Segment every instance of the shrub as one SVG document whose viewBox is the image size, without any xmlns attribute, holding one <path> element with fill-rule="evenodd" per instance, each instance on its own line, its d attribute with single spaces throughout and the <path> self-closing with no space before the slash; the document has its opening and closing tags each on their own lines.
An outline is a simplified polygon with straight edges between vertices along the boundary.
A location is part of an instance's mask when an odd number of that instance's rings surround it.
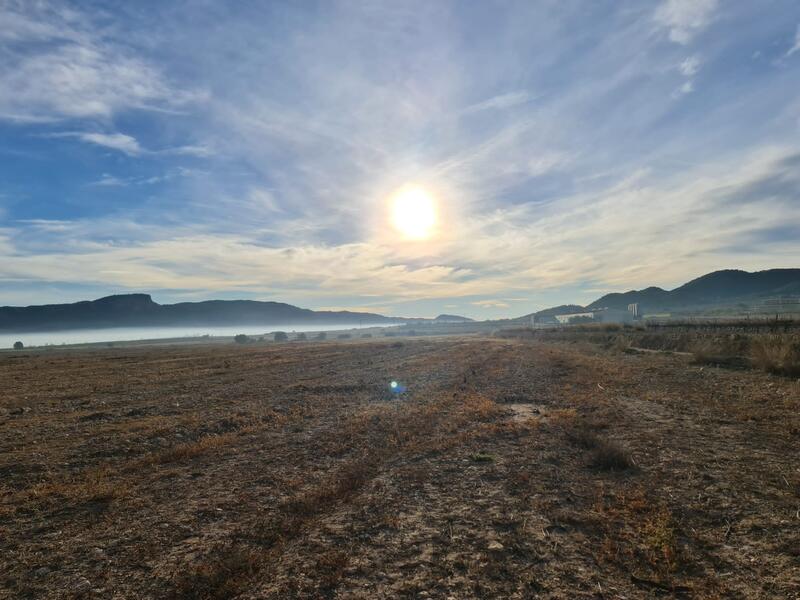
<svg viewBox="0 0 800 600">
<path fill-rule="evenodd" d="M 351 334 L 343 333 L 344 334 L 339 334 L 337 335 L 337 339 L 347 339 L 351 338 Z"/>
<path fill-rule="evenodd" d="M 324 332 L 319 332 L 315 337 L 314 339 L 318 341 L 323 341 L 327 339 L 327 335 L 326 332 L 322 331 Z"/>
<path fill-rule="evenodd" d="M 297 335 L 296 340 L 301 341 L 307 341 L 308 337 L 307 339 L 307 334 L 302 332 Z"/>
<path fill-rule="evenodd" d="M 591 466 L 601 470 L 610 471 L 621 471 L 633 468 L 635 466 L 633 460 L 627 451 L 612 440 L 599 440 L 592 453 L 591 458 Z"/>
<path fill-rule="evenodd" d="M 273 338 L 275 342 L 284 342 L 289 340 L 288 336 L 285 332 L 281 331 L 276 331 L 278 332 L 274 332 L 274 338 Z"/>
<path fill-rule="evenodd" d="M 235 343 L 240 344 L 245 344 L 251 342 L 250 337 L 244 334 L 237 334 L 234 338 Z"/>
<path fill-rule="evenodd" d="M 800 337 L 794 336 L 765 336 L 754 339 L 751 345 L 751 360 L 753 365 L 769 373 L 791 376 L 800 376 Z"/>
<path fill-rule="evenodd" d="M 23 343 L 20 341 L 16 341 L 13 345 L 13 349 L 16 350 L 22 350 L 24 347 Z"/>
<path fill-rule="evenodd" d="M 747 362 L 745 358 L 750 341 L 747 337 L 735 334 L 727 336 L 712 336 L 701 338 L 692 345 L 692 352 L 695 364 L 711 364 L 727 366 L 746 366 Z"/>
<path fill-rule="evenodd" d="M 371 338 L 373 337 L 372 334 L 368 333 L 366 333 L 361 335 L 361 338 L 368 339 L 366 338 Z"/>
<path fill-rule="evenodd" d="M 623 471 L 635 467 L 635 463 L 630 455 L 624 448 L 614 441 L 598 436 L 586 422 L 574 422 L 565 432 L 570 442 L 577 447 L 590 451 L 590 466 L 600 470 L 609 471 Z"/>
</svg>

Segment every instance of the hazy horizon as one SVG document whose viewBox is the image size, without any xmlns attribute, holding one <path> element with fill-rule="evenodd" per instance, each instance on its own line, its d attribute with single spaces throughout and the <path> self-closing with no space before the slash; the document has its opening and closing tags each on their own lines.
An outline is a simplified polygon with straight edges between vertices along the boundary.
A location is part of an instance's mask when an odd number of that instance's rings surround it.
<svg viewBox="0 0 800 600">
<path fill-rule="evenodd" d="M 91 343 L 122 342 L 180 338 L 195 338 L 207 335 L 214 337 L 231 337 L 240 334 L 256 337 L 267 336 L 277 331 L 283 331 L 289 333 L 330 332 L 379 327 L 394 327 L 396 324 L 367 324 L 363 325 L 355 324 L 305 325 L 280 324 L 224 326 L 140 326 L 132 327 L 80 328 L 46 331 L 0 332 L 0 350 L 11 349 L 15 342 L 22 341 L 25 347 L 39 347 Z"/>
<path fill-rule="evenodd" d="M 585 304 L 607 293 L 653 286 L 671 289 L 708 272 L 729 268 L 755 270 L 796 267 L 800 249 L 800 95 L 800 4 L 791 0 L 732 2 L 713 0 L 470 3 L 443 2 L 135 3 L 0 0 L 0 305 L 17 306 L 69 302 L 125 293 L 148 292 L 159 303 L 217 299 L 273 300 L 316 310 L 352 310 L 413 317 L 452 313 L 478 319 L 518 316 L 563 303 Z"/>
</svg>

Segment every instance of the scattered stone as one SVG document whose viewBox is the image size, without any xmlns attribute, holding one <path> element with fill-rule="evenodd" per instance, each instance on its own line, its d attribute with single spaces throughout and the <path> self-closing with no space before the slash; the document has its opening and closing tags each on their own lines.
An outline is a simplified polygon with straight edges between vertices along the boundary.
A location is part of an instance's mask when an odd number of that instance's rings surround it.
<svg viewBox="0 0 800 600">
<path fill-rule="evenodd" d="M 73 589 L 77 593 L 84 593 L 90 590 L 92 586 L 91 582 L 87 579 L 82 577 L 78 579 Z"/>
<path fill-rule="evenodd" d="M 488 549 L 492 551 L 499 551 L 504 549 L 504 546 L 499 542 L 495 540 L 492 540 L 488 545 Z"/>
</svg>

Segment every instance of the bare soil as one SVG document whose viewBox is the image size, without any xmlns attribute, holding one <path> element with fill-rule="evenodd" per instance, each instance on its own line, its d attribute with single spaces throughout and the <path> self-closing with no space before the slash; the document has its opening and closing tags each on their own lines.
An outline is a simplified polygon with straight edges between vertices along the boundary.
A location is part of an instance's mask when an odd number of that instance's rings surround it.
<svg viewBox="0 0 800 600">
<path fill-rule="evenodd" d="M 0 598 L 456 598 L 800 598 L 800 381 L 764 373 L 694 365 L 687 356 L 649 353 L 631 354 L 581 343 L 450 337 L 435 339 L 113 349 L 64 352 L 28 352 L 0 354 Z M 396 396 L 388 388 L 397 379 L 408 391 Z"/>
</svg>

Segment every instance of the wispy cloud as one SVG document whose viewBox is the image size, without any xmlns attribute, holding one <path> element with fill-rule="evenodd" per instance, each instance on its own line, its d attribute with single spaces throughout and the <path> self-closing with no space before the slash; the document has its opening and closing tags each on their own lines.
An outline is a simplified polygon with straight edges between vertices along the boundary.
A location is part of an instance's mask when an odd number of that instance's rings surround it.
<svg viewBox="0 0 800 600">
<path fill-rule="evenodd" d="M 198 93 L 171 86 L 158 68 L 105 37 L 84 14 L 47 2 L 4 2 L 0 7 L 4 44 L 0 49 L 0 118 L 26 122 L 46 122 L 74 118 L 108 118 L 118 111 L 179 106 L 199 97 Z M 25 52 L 30 48 L 36 48 L 37 52 Z"/>
<path fill-rule="evenodd" d="M 95 132 L 54 132 L 40 135 L 41 137 L 54 138 L 74 138 L 84 142 L 121 152 L 130 156 L 191 156 L 201 158 L 209 158 L 215 153 L 208 145 L 188 145 L 172 147 L 156 150 L 145 149 L 135 137 L 118 132 L 109 133 Z"/>
<path fill-rule="evenodd" d="M 717 0 L 664 0 L 657 9 L 655 15 L 655 20 L 669 30 L 669 39 L 680 44 L 688 44 L 693 37 L 705 29 L 712 21 L 719 4 Z"/>
<path fill-rule="evenodd" d="M 142 149 L 137 140 L 131 136 L 119 133 L 106 134 L 102 133 L 78 133 L 73 135 L 82 141 L 112 149 L 133 156 L 141 154 Z"/>
<path fill-rule="evenodd" d="M 462 114 L 469 114 L 489 110 L 502 110 L 517 106 L 533 101 L 537 97 L 523 91 L 518 91 L 498 95 L 478 103 L 472 105 L 464 109 Z"/>
<path fill-rule="evenodd" d="M 792 47 L 788 50 L 785 56 L 788 57 L 792 55 L 797 52 L 800 52 L 800 25 L 798 25 L 795 35 L 794 43 Z"/>
<path fill-rule="evenodd" d="M 687 58 L 679 64 L 679 69 L 682 74 L 687 77 L 691 77 L 695 75 L 699 70 L 700 66 L 700 60 L 698 56 L 692 56 Z"/>
</svg>

